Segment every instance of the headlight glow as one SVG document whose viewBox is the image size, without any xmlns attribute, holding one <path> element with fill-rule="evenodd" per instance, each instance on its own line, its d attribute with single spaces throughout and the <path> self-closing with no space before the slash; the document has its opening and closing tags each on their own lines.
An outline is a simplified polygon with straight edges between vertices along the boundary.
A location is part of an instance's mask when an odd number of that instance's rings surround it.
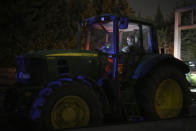
<svg viewBox="0 0 196 131">
<path fill-rule="evenodd" d="M 104 21 L 106 19 L 103 17 L 101 17 L 101 21 Z"/>
<path fill-rule="evenodd" d="M 25 73 L 21 72 L 19 73 L 15 73 L 15 78 L 18 79 L 30 79 L 31 77 L 32 76 L 28 73 Z"/>
</svg>

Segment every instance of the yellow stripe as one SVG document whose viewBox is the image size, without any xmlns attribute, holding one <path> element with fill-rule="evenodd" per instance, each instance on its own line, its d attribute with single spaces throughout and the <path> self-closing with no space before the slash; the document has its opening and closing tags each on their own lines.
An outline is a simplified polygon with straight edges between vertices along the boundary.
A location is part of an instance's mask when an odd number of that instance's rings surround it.
<svg viewBox="0 0 196 131">
<path fill-rule="evenodd" d="M 99 54 L 91 53 L 60 53 L 56 54 L 49 54 L 45 56 L 84 56 L 93 57 L 97 57 L 98 55 Z"/>
</svg>

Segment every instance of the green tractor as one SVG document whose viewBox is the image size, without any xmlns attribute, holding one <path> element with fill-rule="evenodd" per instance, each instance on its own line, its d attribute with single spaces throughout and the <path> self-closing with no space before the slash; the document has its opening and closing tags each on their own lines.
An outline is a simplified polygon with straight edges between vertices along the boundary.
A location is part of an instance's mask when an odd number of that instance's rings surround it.
<svg viewBox="0 0 196 131">
<path fill-rule="evenodd" d="M 175 58 L 171 55 L 167 55 L 163 53 L 159 54 L 155 30 L 152 24 L 144 21 L 133 19 L 127 17 L 115 15 L 104 14 L 96 17 L 92 17 L 87 19 L 78 25 L 79 30 L 77 34 L 78 42 L 78 49 L 74 50 L 52 50 L 32 52 L 16 57 L 16 70 L 15 77 L 17 82 L 14 87 L 9 90 L 7 101 L 9 109 L 18 112 L 22 112 L 34 122 L 39 129 L 49 130 L 53 129 L 76 128 L 90 126 L 100 124 L 107 121 L 121 121 L 138 119 L 151 120 L 174 118 L 185 115 L 188 111 L 190 103 L 190 95 L 189 86 L 185 74 L 189 72 L 189 68 L 181 61 Z"/>
</svg>

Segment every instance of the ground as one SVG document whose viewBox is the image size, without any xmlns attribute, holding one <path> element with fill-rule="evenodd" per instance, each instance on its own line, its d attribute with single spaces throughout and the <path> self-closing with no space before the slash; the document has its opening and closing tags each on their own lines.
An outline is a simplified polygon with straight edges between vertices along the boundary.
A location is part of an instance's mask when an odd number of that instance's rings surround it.
<svg viewBox="0 0 196 131">
<path fill-rule="evenodd" d="M 126 122 L 122 123 L 112 123 L 109 125 L 105 125 L 97 127 L 85 128 L 75 129 L 69 130 L 71 131 L 196 131 L 196 103 L 194 103 L 191 107 L 190 114 L 187 116 L 182 118 L 166 120 L 154 121 L 131 122 L 133 123 Z"/>
<path fill-rule="evenodd" d="M 70 131 L 114 131 L 196 131 L 196 124 L 195 126 L 196 120 L 196 103 L 194 103 L 191 107 L 190 114 L 187 116 L 182 118 L 166 120 L 154 121 L 149 121 L 133 122 L 129 122 L 111 123 L 102 125 L 94 127 L 83 128 L 75 129 L 70 129 Z M 2 131 L 11 130 L 24 129 L 29 131 L 33 131 L 32 127 L 28 127 L 26 122 L 20 118 L 17 119 L 17 118 L 13 116 L 9 117 L 5 114 L 1 114 L 0 117 L 0 128 Z M 64 131 L 68 131 L 66 130 L 61 130 Z M 12 126 L 11 124 L 12 122 Z"/>
</svg>

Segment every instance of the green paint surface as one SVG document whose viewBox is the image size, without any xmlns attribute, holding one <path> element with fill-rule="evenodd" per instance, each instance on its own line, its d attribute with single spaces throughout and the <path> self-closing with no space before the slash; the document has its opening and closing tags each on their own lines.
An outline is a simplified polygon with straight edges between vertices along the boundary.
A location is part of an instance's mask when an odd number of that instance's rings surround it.
<svg viewBox="0 0 196 131">
<path fill-rule="evenodd" d="M 196 74 L 193 74 L 189 73 L 189 75 L 188 73 L 186 77 L 187 79 L 190 83 L 192 86 L 196 86 Z"/>
</svg>

